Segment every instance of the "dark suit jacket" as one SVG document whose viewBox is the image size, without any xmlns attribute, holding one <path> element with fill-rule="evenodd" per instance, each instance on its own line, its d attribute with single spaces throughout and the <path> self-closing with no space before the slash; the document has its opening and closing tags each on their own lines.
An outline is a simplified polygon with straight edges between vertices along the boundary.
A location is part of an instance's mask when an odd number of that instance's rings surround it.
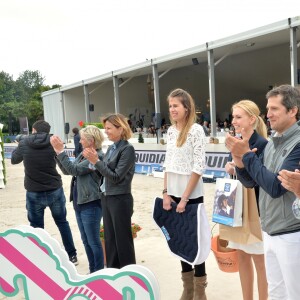
<svg viewBox="0 0 300 300">
<path fill-rule="evenodd" d="M 81 135 L 78 134 L 74 135 L 74 144 L 75 148 L 74 153 L 75 159 L 83 150 L 82 146 L 80 142 L 80 136 Z"/>
<path fill-rule="evenodd" d="M 108 160 L 108 154 L 112 146 L 109 147 L 103 160 L 104 161 L 99 161 L 95 164 L 95 168 L 105 177 L 105 195 L 117 195 L 131 193 L 131 184 L 132 180 L 135 170 L 135 151 L 133 146 L 126 140 L 122 140 L 116 143 L 116 148 Z"/>
<path fill-rule="evenodd" d="M 256 154 L 259 156 L 263 151 L 265 147 L 268 142 L 268 140 L 261 136 L 255 131 L 254 132 L 250 138 L 249 143 L 249 148 L 252 149 L 257 148 L 257 150 Z M 258 210 L 259 213 L 259 205 L 258 201 L 259 197 L 259 186 L 257 185 L 254 187 L 255 189 L 256 198 Z M 228 161 L 232 161 L 232 157 L 230 153 L 228 160 Z"/>
</svg>

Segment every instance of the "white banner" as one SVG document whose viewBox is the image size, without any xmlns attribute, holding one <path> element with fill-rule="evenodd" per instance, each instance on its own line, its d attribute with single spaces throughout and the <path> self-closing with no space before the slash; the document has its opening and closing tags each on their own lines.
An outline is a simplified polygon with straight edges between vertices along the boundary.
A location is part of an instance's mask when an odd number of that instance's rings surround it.
<svg viewBox="0 0 300 300">
<path fill-rule="evenodd" d="M 135 150 L 136 160 L 136 164 L 160 164 L 162 167 L 165 159 L 165 151 L 157 151 Z M 206 152 L 206 159 L 207 169 L 214 170 L 225 170 L 225 166 L 228 160 L 229 153 L 223 152 Z"/>
<path fill-rule="evenodd" d="M 166 151 L 161 151 L 153 150 L 149 151 L 145 150 L 135 150 L 136 162 L 135 173 L 144 173 L 148 174 L 153 172 L 153 170 L 162 170 L 165 157 Z M 206 169 L 205 174 L 215 177 L 225 177 L 225 166 L 228 160 L 229 153 L 223 152 L 206 152 Z M 5 146 L 4 149 L 6 158 L 11 158 L 11 153 L 16 146 Z M 74 159 L 73 154 L 73 148 L 69 148 L 65 150 L 70 159 Z"/>
</svg>

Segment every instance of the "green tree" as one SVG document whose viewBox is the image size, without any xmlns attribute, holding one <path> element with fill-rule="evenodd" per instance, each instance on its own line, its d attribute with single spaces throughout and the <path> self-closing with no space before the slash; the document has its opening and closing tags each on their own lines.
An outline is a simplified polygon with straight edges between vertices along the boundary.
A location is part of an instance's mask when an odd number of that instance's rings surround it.
<svg viewBox="0 0 300 300">
<path fill-rule="evenodd" d="M 9 133 L 15 132 L 19 132 L 19 117 L 27 116 L 28 120 L 29 128 L 36 120 L 43 119 L 43 107 L 41 94 L 48 90 L 60 87 L 60 85 L 56 84 L 51 87 L 43 84 L 45 79 L 38 70 L 34 71 L 26 70 L 18 77 L 16 81 L 13 80 L 12 76 L 4 72 L 0 72 L 0 120 L 4 125 L 3 132 L 9 131 Z"/>
<path fill-rule="evenodd" d="M 4 124 L 3 132 L 8 130 L 9 118 L 10 113 L 12 113 L 12 106 L 14 106 L 10 103 L 14 102 L 15 98 L 15 83 L 12 78 L 9 74 L 2 71 L 1 73 L 0 71 L 0 122 Z"/>
<path fill-rule="evenodd" d="M 25 101 L 29 99 L 35 92 L 40 91 L 40 89 L 43 85 L 45 79 L 44 78 L 40 73 L 39 71 L 31 71 L 27 70 L 20 74 L 20 75 L 16 81 L 17 89 L 19 96 L 21 96 Z"/>
<path fill-rule="evenodd" d="M 20 75 L 16 81 L 16 99 L 19 104 L 21 104 L 18 110 L 13 113 L 17 118 L 27 116 L 29 125 L 30 126 L 37 120 L 43 118 L 43 110 L 41 94 L 42 89 L 44 80 L 44 78 L 39 71 L 31 71 L 27 70 L 20 74 Z"/>
<path fill-rule="evenodd" d="M 9 74 L 2 71 L 1 73 L 0 71 L 0 105 L 13 100 L 15 95 L 14 96 L 15 88 L 15 83 L 13 80 L 12 76 L 9 75 Z"/>
<path fill-rule="evenodd" d="M 4 177 L 4 186 L 6 183 L 6 169 L 4 155 L 4 140 L 2 131 L 2 127 L 0 127 L 0 147 L 1 145 L 0 154 L 2 158 L 2 161 L 0 161 L 0 164 L 2 164 L 3 173 Z M 2 148 L 2 152 L 1 150 Z"/>
</svg>

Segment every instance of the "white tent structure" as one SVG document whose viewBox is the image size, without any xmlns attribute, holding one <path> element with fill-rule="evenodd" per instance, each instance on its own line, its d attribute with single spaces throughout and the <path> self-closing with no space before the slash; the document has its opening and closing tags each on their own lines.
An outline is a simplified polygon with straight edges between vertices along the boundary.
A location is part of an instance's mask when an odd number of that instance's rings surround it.
<svg viewBox="0 0 300 300">
<path fill-rule="evenodd" d="M 51 132 L 65 138 L 64 125 L 69 122 L 70 128 L 77 127 L 80 120 L 88 122 L 98 122 L 101 116 L 108 113 L 119 112 L 129 117 L 133 123 L 142 118 L 146 126 L 154 119 L 159 129 L 161 119 L 165 118 L 168 123 L 168 108 L 165 99 L 171 90 L 178 87 L 188 90 L 195 100 L 198 111 L 211 120 L 212 128 L 212 135 L 216 136 L 216 120 L 217 116 L 223 119 L 229 117 L 231 105 L 241 99 L 250 99 L 256 102 L 264 113 L 266 103 L 265 94 L 273 86 L 286 83 L 296 86 L 300 83 L 300 73 L 298 69 L 299 51 L 299 35 L 297 31 L 300 24 L 300 15 L 245 32 L 164 56 L 151 59 L 141 63 L 84 80 L 46 92 L 42 94 L 45 118 L 52 126 Z"/>
</svg>

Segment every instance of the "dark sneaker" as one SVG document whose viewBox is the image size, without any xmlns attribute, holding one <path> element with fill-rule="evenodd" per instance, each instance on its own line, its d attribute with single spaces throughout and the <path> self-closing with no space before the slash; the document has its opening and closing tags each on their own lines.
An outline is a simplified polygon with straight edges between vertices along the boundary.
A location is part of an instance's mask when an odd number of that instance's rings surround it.
<svg viewBox="0 0 300 300">
<path fill-rule="evenodd" d="M 76 266 L 79 264 L 77 258 L 77 256 L 75 255 L 71 257 L 69 257 L 69 260 Z"/>
</svg>

